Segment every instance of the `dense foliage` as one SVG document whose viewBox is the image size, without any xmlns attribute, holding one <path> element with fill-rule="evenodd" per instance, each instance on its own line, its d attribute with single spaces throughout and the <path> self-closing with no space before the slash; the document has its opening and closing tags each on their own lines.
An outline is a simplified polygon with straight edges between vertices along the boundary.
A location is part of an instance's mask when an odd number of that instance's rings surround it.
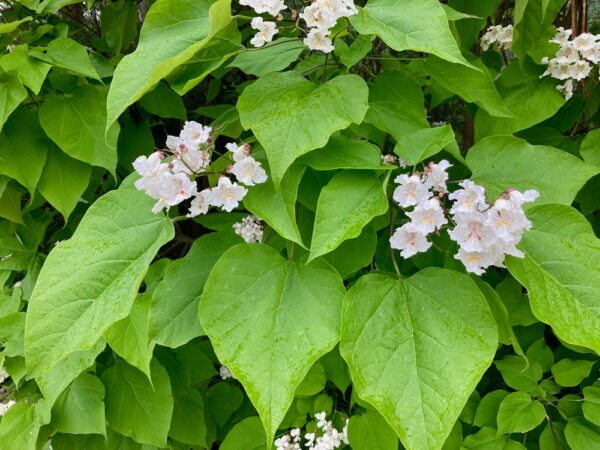
<svg viewBox="0 0 600 450">
<path fill-rule="evenodd" d="M 326 450 L 589 449 L 600 448 L 600 144 L 600 36 L 587 33 L 589 4 L 587 0 L 317 0 L 311 4 L 292 0 L 162 0 L 150 1 L 6 0 L 0 5 L 0 116 L 0 450 L 201 449 L 309 449 Z"/>
</svg>

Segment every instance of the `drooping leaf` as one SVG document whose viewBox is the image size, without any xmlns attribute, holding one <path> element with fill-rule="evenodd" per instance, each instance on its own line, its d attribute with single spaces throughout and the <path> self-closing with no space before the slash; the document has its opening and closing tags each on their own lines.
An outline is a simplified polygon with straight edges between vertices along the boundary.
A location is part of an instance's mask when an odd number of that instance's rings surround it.
<svg viewBox="0 0 600 450">
<path fill-rule="evenodd" d="M 0 67 L 7 72 L 13 70 L 17 71 L 19 77 L 24 85 L 33 91 L 34 94 L 38 94 L 49 70 L 51 65 L 29 56 L 27 45 L 18 45 L 10 52 L 0 57 Z"/>
<path fill-rule="evenodd" d="M 181 346 L 196 337 L 204 334 L 197 315 L 199 298 L 202 293 L 206 280 L 213 266 L 226 250 L 236 244 L 242 242 L 240 238 L 232 232 L 209 233 L 196 240 L 185 257 L 173 262 L 167 269 L 162 280 L 158 285 L 152 295 L 149 317 L 149 339 L 154 343 L 174 348 Z"/>
<path fill-rule="evenodd" d="M 590 178 L 599 172 L 599 168 L 585 163 L 578 158 L 564 151 L 552 147 L 531 145 L 525 140 L 509 136 L 496 136 L 483 139 L 468 151 L 466 160 L 468 167 L 472 170 L 474 180 L 486 187 L 486 192 L 493 201 L 496 197 L 506 189 L 512 188 L 522 191 L 529 189 L 536 189 L 541 194 L 536 204 L 560 203 L 568 205 L 572 203 L 577 193 Z"/>
<path fill-rule="evenodd" d="M 117 360 L 115 364 L 106 370 L 101 377 L 106 389 L 106 420 L 111 427 L 118 432 L 133 439 L 138 442 L 153 445 L 162 448 L 166 446 L 173 407 L 173 400 L 169 378 L 165 369 L 154 359 L 151 365 L 151 383 L 143 373 L 121 360 Z"/>
<path fill-rule="evenodd" d="M 228 25 L 231 21 L 230 0 L 203 0 L 199 1 L 189 0 L 159 0 L 153 4 L 145 18 L 136 50 L 122 59 L 115 70 L 107 101 L 107 130 L 112 125 L 126 108 L 136 101 L 179 66 L 189 60 L 209 42 L 212 37 Z M 144 67 L 143 72 L 138 69 Z"/>
<path fill-rule="evenodd" d="M 265 46 L 259 52 L 252 49 L 240 52 L 228 66 L 240 68 L 244 72 L 259 77 L 271 72 L 277 72 L 285 69 L 293 62 L 297 60 L 306 47 L 302 41 L 298 39 L 286 38 L 280 38 Z"/>
<path fill-rule="evenodd" d="M 340 350 L 349 365 L 355 388 L 360 397 L 375 406 L 391 425 L 406 448 L 441 448 L 474 388 L 492 360 L 497 347 L 497 334 L 495 322 L 479 289 L 467 276 L 448 270 L 429 268 L 403 281 L 398 281 L 382 275 L 368 275 L 361 278 L 349 291 L 344 300 Z"/>
<path fill-rule="evenodd" d="M 389 46 L 397 51 L 410 50 L 430 53 L 449 61 L 469 66 L 468 62 L 462 55 L 457 44 L 450 31 L 447 16 L 441 4 L 435 0 L 370 0 L 365 7 L 361 9 L 358 15 L 351 18 L 350 21 L 360 34 L 376 34 Z"/>
<path fill-rule="evenodd" d="M 106 89 L 90 85 L 85 85 L 68 95 L 49 95 L 39 111 L 40 122 L 46 133 L 65 153 L 74 158 L 92 165 L 102 167 L 114 173 L 117 163 L 117 141 L 120 128 L 118 124 L 114 124 L 105 135 L 105 129 L 106 117 L 105 113 L 106 97 Z"/>
<path fill-rule="evenodd" d="M 363 228 L 375 217 L 384 214 L 388 208 L 388 202 L 385 191 L 385 184 L 373 171 L 341 171 L 322 189 L 318 202 L 312 238 L 309 261 L 332 251 L 346 240 L 358 237 L 361 233 Z"/>
<path fill-rule="evenodd" d="M 394 149 L 394 153 L 411 165 L 415 165 L 422 161 L 435 155 L 445 148 L 453 143 L 456 145 L 456 140 L 453 129 L 449 124 L 441 127 L 425 128 L 409 135 L 405 136 L 398 141 Z"/>
<path fill-rule="evenodd" d="M 298 163 L 307 165 L 317 170 L 358 169 L 380 169 L 382 168 L 379 148 L 367 141 L 350 139 L 342 136 L 333 136 L 323 148 L 309 152 L 309 153 L 299 158 Z"/>
<path fill-rule="evenodd" d="M 361 123 L 367 109 L 368 90 L 364 81 L 356 75 L 341 75 L 322 85 L 317 85 L 307 80 L 295 71 L 281 73 L 270 73 L 262 77 L 246 88 L 239 98 L 237 105 L 242 125 L 247 129 L 251 129 L 264 148 L 268 157 L 273 184 L 278 191 L 284 174 L 295 159 L 311 150 L 325 146 L 333 132 L 346 128 L 352 123 Z"/>
<path fill-rule="evenodd" d="M 70 354 L 93 346 L 113 323 L 127 316 L 147 268 L 158 249 L 173 236 L 172 223 L 162 215 L 156 215 L 151 212 L 153 201 L 128 183 L 118 190 L 107 193 L 93 204 L 88 210 L 71 239 L 62 242 L 51 251 L 41 271 L 29 304 L 25 336 L 25 354 L 30 375 L 36 377 L 49 370 Z"/>
<path fill-rule="evenodd" d="M 67 37 L 59 37 L 48 43 L 46 54 L 35 52 L 30 52 L 30 55 L 47 63 L 90 78 L 99 79 L 98 74 L 92 63 L 85 47 L 79 43 Z"/>
<path fill-rule="evenodd" d="M 576 210 L 564 205 L 546 205 L 532 208 L 528 212 L 528 217 L 533 223 L 533 229 L 525 233 L 518 247 L 526 254 L 523 259 L 511 257 L 507 258 L 507 266 L 512 275 L 528 290 L 532 311 L 539 320 L 550 325 L 557 336 L 570 344 L 584 346 L 600 353 L 600 276 L 600 242 L 596 237 L 589 222 Z"/>
<path fill-rule="evenodd" d="M 33 19 L 30 15 L 24 18 L 19 20 L 18 20 L 0 24 L 0 34 L 5 34 L 10 33 L 18 28 L 19 26 L 20 25 Z"/>
<path fill-rule="evenodd" d="M 333 348 L 339 338 L 339 315 L 344 288 L 338 274 L 326 263 L 317 260 L 308 266 L 286 260 L 270 247 L 256 244 L 246 245 L 242 244 L 229 249 L 215 265 L 206 283 L 199 307 L 200 322 L 210 338 L 219 359 L 241 382 L 260 415 L 270 441 L 292 401 L 296 388 L 317 359 Z"/>
</svg>

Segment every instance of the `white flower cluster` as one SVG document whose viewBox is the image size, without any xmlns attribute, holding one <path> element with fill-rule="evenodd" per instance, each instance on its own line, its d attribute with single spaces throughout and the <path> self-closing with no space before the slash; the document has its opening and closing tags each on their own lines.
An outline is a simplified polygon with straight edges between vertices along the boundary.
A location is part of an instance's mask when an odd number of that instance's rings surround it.
<svg viewBox="0 0 600 450">
<path fill-rule="evenodd" d="M 232 379 L 235 380 L 237 379 L 235 377 L 227 367 L 223 365 L 221 365 L 219 369 L 219 374 L 222 380 Z"/>
<path fill-rule="evenodd" d="M 352 0 L 315 0 L 298 15 L 304 20 L 309 29 L 303 42 L 312 50 L 317 50 L 327 53 L 333 51 L 334 47 L 331 40 L 328 36 L 339 18 L 353 16 L 358 12 Z M 254 17 L 251 22 L 251 27 L 257 31 L 255 35 L 249 42 L 255 47 L 261 47 L 270 42 L 278 31 L 276 23 L 272 21 L 266 21 L 261 17 Z M 277 17 L 286 7 L 282 0 L 240 0 L 240 4 L 251 7 L 258 14 L 264 13 Z"/>
<path fill-rule="evenodd" d="M 459 245 L 459 250 L 455 258 L 463 263 L 467 271 L 480 275 L 490 266 L 504 267 L 505 256 L 510 255 L 521 258 L 525 256 L 516 247 L 524 232 L 531 228 L 531 223 L 527 218 L 521 205 L 535 200 L 539 195 L 538 191 L 528 190 L 523 193 L 510 189 L 491 205 L 487 203 L 484 188 L 467 179 L 458 184 L 461 188 L 449 194 L 448 199 L 454 201 L 449 212 L 455 227 L 448 231 L 449 237 Z M 443 159 L 439 164 L 430 163 L 422 177 L 418 174 L 398 176 L 395 181 L 400 184 L 395 190 L 393 198 L 403 208 L 415 206 L 413 210 L 405 213 L 411 220 L 397 229 L 390 239 L 390 244 L 392 248 L 401 250 L 401 256 L 407 258 L 429 249 L 432 244 L 426 237 L 448 223 L 445 212 L 440 203 L 446 193 L 447 170 L 451 165 Z"/>
<path fill-rule="evenodd" d="M 481 48 L 485 51 L 494 46 L 502 50 L 510 50 L 512 46 L 513 36 L 513 26 L 509 25 L 504 27 L 500 25 L 490 26 L 482 37 L 481 40 Z"/>
<path fill-rule="evenodd" d="M 571 98 L 577 82 L 587 78 L 592 70 L 594 64 L 600 63 L 600 35 L 596 35 L 588 33 L 583 33 L 571 40 L 572 31 L 559 27 L 555 36 L 550 42 L 561 45 L 554 58 L 543 58 L 542 62 L 548 66 L 542 77 L 547 76 L 560 80 L 565 81 L 565 83 L 556 87 L 567 100 Z"/>
<path fill-rule="evenodd" d="M 259 218 L 253 215 L 249 215 L 240 222 L 234 224 L 233 226 L 234 232 L 243 238 L 246 243 L 261 242 L 263 237 L 263 226 Z"/>
<path fill-rule="evenodd" d="M 236 208 L 247 192 L 246 188 L 231 181 L 226 175 L 220 178 L 216 187 L 198 192 L 195 178 L 204 173 L 211 162 L 211 129 L 196 122 L 186 122 L 179 136 L 167 136 L 166 145 L 174 157 L 165 163 L 166 155 L 160 151 L 152 153 L 149 157 L 140 156 L 133 163 L 134 169 L 142 177 L 135 182 L 136 187 L 157 201 L 152 210 L 157 213 L 193 197 L 189 210 L 188 218 L 207 213 L 210 206 L 215 206 L 229 212 Z M 247 186 L 263 183 L 267 180 L 266 172 L 256 160 L 250 156 L 250 147 L 247 143 L 241 146 L 231 143 L 225 147 L 231 152 L 234 164 L 226 170 L 235 176 L 239 182 Z"/>
<path fill-rule="evenodd" d="M 326 411 L 315 414 L 316 423 L 319 433 L 304 433 L 304 439 L 305 441 L 304 446 L 309 450 L 333 450 L 339 448 L 342 444 L 349 445 L 347 434 L 348 419 L 345 425 L 341 432 L 334 428 L 332 422 L 326 419 Z M 277 450 L 298 450 L 302 449 L 301 443 L 302 439 L 302 431 L 298 428 L 293 428 L 288 435 L 287 433 L 274 441 Z"/>
</svg>

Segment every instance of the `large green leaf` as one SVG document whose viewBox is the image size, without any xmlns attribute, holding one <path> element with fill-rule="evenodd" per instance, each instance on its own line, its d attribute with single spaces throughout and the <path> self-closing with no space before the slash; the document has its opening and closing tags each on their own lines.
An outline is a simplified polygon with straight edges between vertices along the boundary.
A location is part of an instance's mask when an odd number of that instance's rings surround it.
<svg viewBox="0 0 600 450">
<path fill-rule="evenodd" d="M 152 6 L 145 18 L 136 50 L 122 59 L 116 68 L 108 97 L 107 108 L 107 130 L 126 108 L 136 101 L 179 66 L 189 60 L 208 43 L 211 38 L 231 22 L 230 0 L 157 0 Z"/>
<path fill-rule="evenodd" d="M 528 217 L 533 221 L 533 229 L 525 233 L 518 247 L 526 254 L 524 259 L 508 257 L 506 262 L 511 274 L 528 290 L 532 311 L 539 320 L 550 325 L 557 336 L 568 343 L 590 348 L 600 354 L 600 242 L 596 237 L 589 222 L 575 209 L 562 205 L 546 205 L 532 208 L 528 212 Z"/>
<path fill-rule="evenodd" d="M 298 188 L 305 169 L 302 165 L 293 165 L 281 181 L 281 187 L 279 191 L 276 190 L 272 180 L 268 179 L 266 183 L 259 184 L 250 188 L 248 193 L 244 199 L 244 206 L 251 212 L 266 222 L 279 234 L 286 239 L 290 240 L 304 247 L 296 221 L 296 203 L 298 192 Z"/>
<path fill-rule="evenodd" d="M 581 143 L 580 153 L 585 161 L 600 167 L 600 129 L 589 131 Z"/>
<path fill-rule="evenodd" d="M 383 73 L 375 77 L 369 91 L 369 108 L 364 121 L 371 124 L 393 136 L 396 141 L 402 139 L 405 135 L 413 133 L 429 126 L 426 116 L 423 93 L 420 84 L 413 78 L 400 72 L 391 71 Z"/>
<path fill-rule="evenodd" d="M 367 109 L 368 88 L 363 80 L 355 75 L 342 75 L 322 85 L 315 84 L 307 80 L 295 71 L 281 73 L 269 73 L 247 87 L 239 98 L 237 105 L 243 127 L 252 130 L 266 151 L 269 161 L 273 183 L 278 190 L 284 174 L 295 159 L 311 150 L 325 146 L 333 132 L 346 128 L 352 123 L 361 123 Z"/>
<path fill-rule="evenodd" d="M 360 34 L 376 34 L 389 46 L 397 51 L 410 50 L 430 53 L 449 61 L 470 66 L 462 55 L 458 46 L 450 30 L 447 17 L 443 7 L 437 0 L 370 0 L 364 8 L 360 10 L 359 14 L 349 19 Z"/>
<path fill-rule="evenodd" d="M 335 250 L 345 240 L 358 237 L 363 229 L 374 217 L 384 214 L 388 208 L 388 202 L 385 190 L 385 184 L 374 171 L 348 171 L 339 172 L 321 191 L 318 202 L 314 227 L 312 237 L 309 261 Z"/>
<path fill-rule="evenodd" d="M 37 187 L 46 200 L 60 212 L 66 221 L 81 198 L 89 183 L 91 172 L 91 167 L 87 164 L 70 157 L 60 150 L 52 143 L 48 148 L 47 158 Z"/>
<path fill-rule="evenodd" d="M 127 316 L 132 305 L 145 272 L 157 250 L 174 236 L 172 223 L 162 215 L 156 215 L 151 212 L 153 201 L 143 193 L 134 189 L 129 180 L 120 189 L 106 194 L 95 202 L 89 209 L 71 238 L 55 246 L 47 258 L 39 276 L 29 304 L 25 335 L 25 352 L 29 375 L 36 377 L 49 370 L 72 353 L 92 347 L 113 323 Z"/>
<path fill-rule="evenodd" d="M 16 180 L 29 190 L 32 196 L 42 174 L 47 155 L 48 148 L 51 144 L 44 134 L 34 113 L 24 108 L 19 108 L 12 116 L 5 125 L 0 136 L 0 174 L 6 175 Z"/>
<path fill-rule="evenodd" d="M 52 410 L 52 426 L 58 431 L 63 433 L 80 434 L 106 434 L 104 402 L 103 402 L 105 390 L 101 381 L 93 375 L 89 374 L 83 374 L 76 378 L 73 382 L 57 401 Z"/>
<path fill-rule="evenodd" d="M 375 411 L 367 411 L 365 414 L 351 417 L 348 424 L 348 438 L 353 450 L 398 450 L 398 438 L 395 432 L 381 415 Z"/>
<path fill-rule="evenodd" d="M 536 46 L 541 44 L 545 45 L 548 41 L 543 38 L 547 35 L 547 29 L 551 27 L 557 14 L 567 0 L 516 0 L 514 11 L 514 33 L 512 47 L 512 51 L 520 60 L 524 59 L 526 54 L 533 50 Z"/>
<path fill-rule="evenodd" d="M 173 408 L 173 400 L 168 373 L 156 360 L 152 361 L 151 368 L 152 382 L 150 382 L 144 374 L 121 360 L 117 360 L 115 364 L 103 373 L 102 380 L 106 389 L 106 418 L 110 426 L 116 431 L 141 443 L 153 445 L 162 448 L 166 447 L 167 439 Z"/>
<path fill-rule="evenodd" d="M 498 430 L 498 434 L 517 433 L 521 433 L 529 431 L 538 426 L 544 419 L 546 415 L 546 411 L 543 405 L 538 400 L 533 400 L 528 393 L 519 391 L 508 394 L 500 403 L 497 416 Z"/>
<path fill-rule="evenodd" d="M 204 334 L 199 322 L 197 313 L 199 299 L 202 292 L 207 278 L 214 265 L 227 249 L 240 242 L 240 237 L 231 232 L 211 233 L 203 236 L 196 240 L 186 256 L 173 262 L 166 270 L 162 280 L 153 292 L 149 318 L 149 339 L 158 344 L 174 348 L 182 345 L 194 338 Z"/>
<path fill-rule="evenodd" d="M 270 247 L 257 244 L 241 244 L 227 251 L 214 267 L 207 280 L 199 308 L 200 322 L 209 337 L 219 358 L 241 382 L 261 417 L 269 442 L 292 402 L 295 390 L 316 361 L 335 346 L 339 338 L 339 322 L 341 303 L 345 290 L 338 274 L 324 261 L 316 261 L 309 266 L 286 260 Z"/>
<path fill-rule="evenodd" d="M 368 275 L 361 278 L 349 291 L 345 298 L 343 307 L 340 350 L 349 367 L 357 394 L 377 408 L 394 429 L 405 447 L 413 449 L 441 448 L 477 383 L 491 362 L 497 348 L 497 332 L 495 322 L 481 293 L 473 281 L 465 275 L 444 269 L 428 268 L 401 282 L 382 275 Z"/>
<path fill-rule="evenodd" d="M 18 72 L 13 71 L 9 72 L 4 72 L 4 70 L 0 70 L 0 131 L 9 117 L 18 106 L 27 96 L 27 92 L 18 76 Z"/>
<path fill-rule="evenodd" d="M 92 63 L 85 47 L 79 43 L 67 37 L 59 37 L 48 43 L 46 54 L 31 50 L 30 55 L 47 63 L 94 79 L 98 79 L 98 74 Z"/>
<path fill-rule="evenodd" d="M 5 71 L 16 70 L 19 77 L 25 86 L 32 90 L 34 94 L 38 94 L 49 70 L 51 65 L 29 56 L 27 45 L 18 45 L 10 52 L 0 57 L 0 67 Z"/>
<path fill-rule="evenodd" d="M 426 66 L 428 71 L 432 78 L 437 82 L 466 101 L 476 104 L 484 109 L 492 116 L 497 117 L 512 118 L 513 115 L 504 102 L 497 91 L 490 74 L 485 65 L 479 60 L 473 57 L 469 58 L 470 63 L 480 70 L 476 70 L 460 64 L 450 63 L 434 56 L 427 57 Z"/>
<path fill-rule="evenodd" d="M 36 405 L 23 402 L 18 402 L 7 411 L 0 422 L 0 442 L 2 446 L 2 450 L 36 450 L 35 442 L 39 428 L 36 422 Z"/>
<path fill-rule="evenodd" d="M 297 60 L 299 56 L 306 47 L 302 41 L 298 39 L 286 38 L 281 38 L 259 49 L 247 49 L 236 56 L 229 66 L 240 68 L 243 72 L 260 77 L 270 72 L 280 71 L 286 68 L 293 62 Z"/>
<path fill-rule="evenodd" d="M 405 136 L 400 139 L 395 146 L 394 151 L 400 158 L 411 165 L 415 165 L 424 160 L 438 153 L 444 148 L 452 145 L 456 146 L 456 139 L 451 125 L 447 125 L 440 127 L 428 128 L 424 128 L 414 133 Z"/>
<path fill-rule="evenodd" d="M 323 148 L 309 152 L 309 153 L 299 158 L 298 163 L 305 164 L 317 170 L 358 169 L 385 169 L 381 162 L 381 154 L 379 148 L 367 141 L 361 140 L 350 139 L 340 135 L 331 137 L 327 144 Z"/>
<path fill-rule="evenodd" d="M 221 450 L 237 450 L 241 449 L 248 450 L 266 450 L 267 446 L 265 433 L 261 423 L 260 418 L 256 416 L 248 417 L 236 424 L 229 432 L 223 441 L 221 446 Z"/>
<path fill-rule="evenodd" d="M 120 128 L 118 124 L 114 124 L 105 135 L 105 122 L 106 88 L 89 85 L 84 85 L 71 94 L 67 95 L 49 95 L 39 111 L 40 122 L 46 133 L 65 153 L 74 158 L 92 165 L 103 167 L 114 173 L 117 162 L 117 141 Z"/>
<path fill-rule="evenodd" d="M 468 151 L 466 160 L 468 167 L 472 170 L 474 180 L 485 186 L 488 194 L 492 200 L 503 191 L 509 188 L 513 188 L 522 191 L 529 189 L 537 189 L 541 194 L 536 204 L 558 203 L 571 205 L 578 192 L 588 180 L 600 171 L 598 167 L 593 166 L 566 152 L 549 146 L 535 146 L 522 139 L 509 136 L 495 136 L 483 139 Z"/>
</svg>

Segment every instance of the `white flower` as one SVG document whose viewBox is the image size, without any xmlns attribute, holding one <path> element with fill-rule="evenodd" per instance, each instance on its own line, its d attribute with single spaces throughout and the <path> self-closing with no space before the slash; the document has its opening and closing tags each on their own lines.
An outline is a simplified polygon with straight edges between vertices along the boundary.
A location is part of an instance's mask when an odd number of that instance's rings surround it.
<svg viewBox="0 0 600 450">
<path fill-rule="evenodd" d="M 538 191 L 534 190 L 527 190 L 522 193 L 514 189 L 509 189 L 507 192 L 509 196 L 509 199 L 517 205 L 520 206 L 525 203 L 534 202 L 540 195 Z"/>
<path fill-rule="evenodd" d="M 219 179 L 217 187 L 212 189 L 210 199 L 210 204 L 214 206 L 219 206 L 225 211 L 230 212 L 239 205 L 239 203 L 247 193 L 247 189 L 241 186 L 236 183 L 232 183 L 230 179 L 224 176 Z"/>
<path fill-rule="evenodd" d="M 222 380 L 233 379 L 235 380 L 236 378 L 235 377 L 225 365 L 221 365 L 219 369 L 219 374 Z"/>
<path fill-rule="evenodd" d="M 595 49 L 598 40 L 598 36 L 588 33 L 582 33 L 573 39 L 572 44 L 575 49 L 582 52 L 591 50 Z"/>
<path fill-rule="evenodd" d="M 234 232 L 243 238 L 245 242 L 249 243 L 254 242 L 261 242 L 263 237 L 263 227 L 261 223 L 259 218 L 253 215 L 250 215 L 241 220 L 242 222 L 235 223 L 233 226 Z"/>
<path fill-rule="evenodd" d="M 491 265 L 483 252 L 469 252 L 461 248 L 460 248 L 455 256 L 455 258 L 461 261 L 465 267 L 468 272 L 474 273 L 478 275 L 485 273 L 485 269 Z"/>
<path fill-rule="evenodd" d="M 495 26 L 490 26 L 481 38 L 481 46 L 484 51 L 486 51 L 493 46 L 496 46 L 501 49 L 506 50 L 510 50 L 513 38 L 513 27 L 511 24 L 503 28 L 500 24 Z"/>
<path fill-rule="evenodd" d="M 15 403 L 15 401 L 11 400 L 6 403 L 7 404 L 0 403 L 0 417 L 4 415 Z"/>
<path fill-rule="evenodd" d="M 234 143 L 227 143 L 226 146 L 227 150 L 232 153 L 233 160 L 236 162 L 241 160 L 249 156 L 251 149 L 249 144 L 243 144 L 239 146 Z"/>
<path fill-rule="evenodd" d="M 322 1 L 317 0 L 305 8 L 298 16 L 303 19 L 308 27 L 323 30 L 327 30 L 335 26 L 338 16 L 333 9 L 325 7 Z"/>
<path fill-rule="evenodd" d="M 581 60 L 576 62 L 570 66 L 569 74 L 569 78 L 571 78 L 579 81 L 584 79 L 588 76 L 592 69 L 591 65 L 586 61 Z"/>
<path fill-rule="evenodd" d="M 180 136 L 181 143 L 188 147 L 190 149 L 197 150 L 200 146 L 209 142 L 210 138 L 210 132 L 213 130 L 209 127 L 206 127 L 194 121 L 186 121 L 182 130 Z"/>
<path fill-rule="evenodd" d="M 559 44 L 560 46 L 567 44 L 573 32 L 569 29 L 565 30 L 563 27 L 559 27 L 555 36 L 550 42 Z"/>
<path fill-rule="evenodd" d="M 174 173 L 181 172 L 188 174 L 203 172 L 210 163 L 210 155 L 208 151 L 202 151 L 190 149 L 184 146 L 179 149 L 177 153 L 177 159 L 172 162 L 173 171 Z"/>
<path fill-rule="evenodd" d="M 309 32 L 306 37 L 303 41 L 311 50 L 316 50 L 321 51 L 325 53 L 329 53 L 333 51 L 334 47 L 331 40 L 327 37 L 327 33 L 322 30 L 316 28 L 312 28 Z"/>
<path fill-rule="evenodd" d="M 469 180 L 465 180 L 458 185 L 463 188 L 449 194 L 448 198 L 455 201 L 451 209 L 451 213 L 469 213 L 475 211 L 485 210 L 488 206 L 485 200 L 485 189 Z"/>
<path fill-rule="evenodd" d="M 148 157 L 142 155 L 142 156 L 137 157 L 133 163 L 133 166 L 137 173 L 143 177 L 148 176 L 154 176 L 158 175 L 163 171 L 167 171 L 168 167 L 165 165 L 161 166 L 161 163 L 164 158 L 161 152 L 154 152 Z"/>
<path fill-rule="evenodd" d="M 394 165 L 398 163 L 398 157 L 394 155 L 390 154 L 384 154 L 386 155 L 381 155 L 381 157 L 382 163 L 387 164 Z"/>
<path fill-rule="evenodd" d="M 255 47 L 260 47 L 264 46 L 264 44 L 272 41 L 273 37 L 278 31 L 276 24 L 273 22 L 265 22 L 262 17 L 254 17 L 251 22 L 251 27 L 257 31 L 256 35 L 249 42 Z"/>
<path fill-rule="evenodd" d="M 400 184 L 395 190 L 393 194 L 393 198 L 400 206 L 404 208 L 415 205 L 429 199 L 431 197 L 431 193 L 428 188 L 421 181 L 420 177 L 416 175 L 409 176 L 405 174 L 400 174 L 394 181 Z"/>
<path fill-rule="evenodd" d="M 283 1 L 284 0 L 240 0 L 240 5 L 250 6 L 257 14 L 261 14 L 266 13 L 276 18 L 280 11 L 287 9 Z"/>
<path fill-rule="evenodd" d="M 161 175 L 157 182 L 151 184 L 145 192 L 152 197 L 158 200 L 152 210 L 155 213 L 159 213 L 162 209 L 174 206 L 191 197 L 196 191 L 196 184 L 184 173 L 175 173 L 168 172 Z M 139 189 L 137 182 L 135 186 Z M 145 180 L 141 178 L 139 181 Z"/>
<path fill-rule="evenodd" d="M 579 52 L 571 45 L 565 45 L 558 50 L 556 54 L 555 59 L 558 63 L 567 64 L 576 62 L 580 60 Z"/>
<path fill-rule="evenodd" d="M 210 206 L 211 193 L 210 189 L 206 189 L 198 193 L 196 193 L 191 203 L 187 217 L 195 217 L 199 215 L 203 215 L 207 213 Z"/>
<path fill-rule="evenodd" d="M 461 248 L 468 252 L 483 252 L 488 246 L 493 245 L 496 241 L 496 237 L 493 231 L 488 226 L 488 221 L 483 213 L 477 211 L 473 211 L 469 213 L 458 213 L 453 216 L 456 223 L 456 227 L 448 232 L 450 238 L 459 244 Z"/>
<path fill-rule="evenodd" d="M 447 223 L 443 210 L 438 199 L 433 198 L 417 205 L 413 211 L 406 214 L 410 219 L 420 233 L 426 235 L 434 231 Z"/>
<path fill-rule="evenodd" d="M 234 163 L 230 171 L 235 175 L 240 182 L 248 186 L 252 186 L 256 184 L 264 183 L 267 179 L 266 171 L 261 166 L 261 164 L 249 156 Z"/>
<path fill-rule="evenodd" d="M 427 239 L 425 234 L 414 223 L 410 222 L 396 229 L 395 233 L 390 238 L 390 244 L 392 248 L 401 250 L 400 255 L 404 258 L 408 258 L 418 253 L 427 251 L 432 245 Z"/>
<path fill-rule="evenodd" d="M 166 141 L 166 145 L 169 150 L 173 153 L 177 153 L 182 145 L 186 145 L 184 144 L 183 144 L 180 137 L 176 136 L 168 135 Z"/>
<path fill-rule="evenodd" d="M 425 176 L 426 176 L 424 184 L 429 188 L 432 188 L 434 191 L 443 193 L 447 191 L 446 181 L 448 180 L 448 176 L 447 169 L 452 166 L 447 160 L 442 160 L 437 164 L 430 162 L 425 171 Z"/>
<path fill-rule="evenodd" d="M 560 93 L 564 95 L 565 99 L 568 100 L 573 96 L 574 85 L 573 80 L 568 80 L 562 85 L 558 85 L 556 88 Z"/>
</svg>

